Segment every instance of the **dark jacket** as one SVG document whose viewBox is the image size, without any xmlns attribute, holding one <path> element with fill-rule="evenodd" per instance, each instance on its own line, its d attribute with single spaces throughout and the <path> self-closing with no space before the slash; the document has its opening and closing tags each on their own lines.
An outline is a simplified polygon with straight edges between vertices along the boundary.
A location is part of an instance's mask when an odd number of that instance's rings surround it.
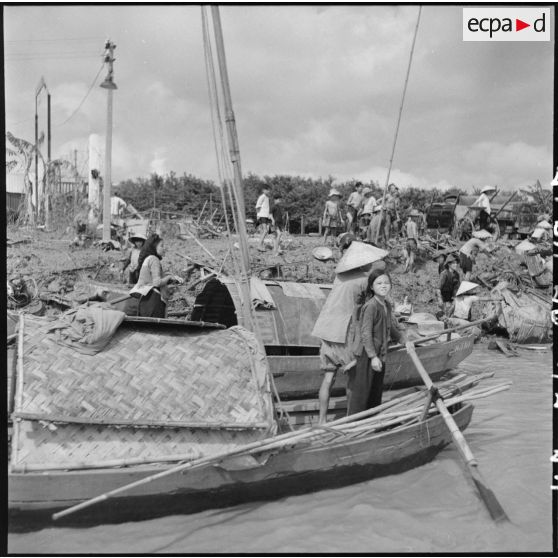
<svg viewBox="0 0 558 558">
<path fill-rule="evenodd" d="M 383 362 L 385 362 L 389 340 L 399 342 L 402 336 L 401 332 L 392 316 L 391 306 L 388 301 L 384 301 L 386 309 L 385 312 L 381 303 L 373 296 L 365 305 L 362 310 L 360 322 L 361 336 L 362 344 L 369 358 L 378 357 Z"/>
<path fill-rule="evenodd" d="M 440 289 L 441 293 L 449 298 L 453 298 L 459 286 L 460 282 L 460 277 L 458 272 L 454 270 L 449 269 L 445 269 L 440 276 Z"/>
</svg>

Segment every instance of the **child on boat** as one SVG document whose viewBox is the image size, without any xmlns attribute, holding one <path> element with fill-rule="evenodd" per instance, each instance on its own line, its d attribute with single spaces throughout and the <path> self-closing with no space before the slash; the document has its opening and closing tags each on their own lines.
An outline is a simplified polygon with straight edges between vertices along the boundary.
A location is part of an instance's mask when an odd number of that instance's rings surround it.
<svg viewBox="0 0 558 558">
<path fill-rule="evenodd" d="M 341 194 L 337 189 L 332 188 L 329 193 L 325 206 L 322 219 L 322 224 L 325 229 L 324 234 L 324 245 L 327 245 L 327 239 L 330 234 L 334 241 L 337 236 L 337 229 L 343 227 L 344 223 L 339 204 L 341 198 Z"/>
<path fill-rule="evenodd" d="M 319 393 L 319 424 L 325 423 L 328 409 L 331 390 L 338 370 L 353 361 L 355 357 L 354 347 L 359 345 L 359 337 L 360 333 L 358 325 L 359 309 L 368 284 L 368 276 L 374 266 L 384 269 L 386 264 L 380 260 L 386 256 L 387 252 L 357 241 L 352 241 L 338 264 L 332 289 L 320 313 L 311 334 L 320 339 L 320 367 L 324 374 Z"/>
<path fill-rule="evenodd" d="M 129 237 L 129 241 L 132 243 L 132 247 L 128 252 L 126 257 L 123 261 L 123 265 L 121 273 L 124 278 L 124 272 L 128 267 L 128 283 L 133 284 L 137 283 L 139 276 L 139 270 L 138 265 L 140 252 L 147 238 L 142 233 L 136 233 Z"/>
<path fill-rule="evenodd" d="M 368 277 L 367 295 L 370 297 L 362 309 L 360 320 L 360 333 L 361 341 L 359 355 L 357 359 L 356 367 L 349 372 L 347 387 L 347 410 L 348 416 L 382 404 L 383 383 L 388 344 L 390 340 L 397 342 L 402 341 L 403 335 L 393 317 L 391 305 L 386 298 L 390 293 L 392 284 L 390 276 L 382 270 L 374 270 Z"/>
</svg>

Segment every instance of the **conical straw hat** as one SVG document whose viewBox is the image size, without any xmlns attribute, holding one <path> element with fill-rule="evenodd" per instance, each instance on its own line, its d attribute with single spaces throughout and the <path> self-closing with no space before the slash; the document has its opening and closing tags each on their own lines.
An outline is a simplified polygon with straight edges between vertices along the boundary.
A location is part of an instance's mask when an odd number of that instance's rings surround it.
<svg viewBox="0 0 558 558">
<path fill-rule="evenodd" d="M 462 281 L 456 293 L 456 296 L 463 294 L 472 290 L 480 286 L 480 285 L 477 284 L 472 282 L 466 281 Z"/>
<path fill-rule="evenodd" d="M 473 232 L 472 236 L 479 239 L 483 239 L 492 238 L 492 235 L 487 231 L 483 229 L 476 231 Z"/>
<path fill-rule="evenodd" d="M 332 250 L 328 247 L 322 246 L 315 248 L 312 252 L 313 257 L 321 261 L 326 261 L 332 258 L 333 254 Z"/>
<path fill-rule="evenodd" d="M 336 268 L 336 273 L 340 273 L 355 269 L 385 258 L 388 254 L 388 252 L 374 246 L 357 241 L 353 241 L 339 262 Z"/>
</svg>

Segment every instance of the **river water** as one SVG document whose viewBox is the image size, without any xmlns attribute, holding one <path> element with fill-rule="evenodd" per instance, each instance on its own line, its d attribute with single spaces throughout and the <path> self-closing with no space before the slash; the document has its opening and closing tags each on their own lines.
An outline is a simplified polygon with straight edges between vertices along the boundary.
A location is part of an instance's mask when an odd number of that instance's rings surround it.
<svg viewBox="0 0 558 558">
<path fill-rule="evenodd" d="M 480 344 L 460 368 L 495 371 L 495 377 L 484 381 L 482 385 L 493 385 L 509 379 L 513 381 L 511 389 L 477 401 L 471 424 L 465 432 L 466 439 L 479 462 L 481 472 L 510 518 L 510 523 L 495 525 L 464 473 L 458 454 L 453 447 L 448 447 L 433 462 L 402 474 L 381 478 L 347 487 L 287 498 L 274 502 L 254 503 L 227 509 L 207 511 L 193 515 L 173 516 L 140 522 L 82 528 L 47 528 L 39 531 L 9 534 L 8 549 L 10 553 L 112 554 L 117 553 L 321 553 L 492 552 L 552 552 L 552 472 L 550 458 L 552 454 L 552 404 L 551 351 L 520 350 L 520 356 L 509 358 Z"/>
</svg>

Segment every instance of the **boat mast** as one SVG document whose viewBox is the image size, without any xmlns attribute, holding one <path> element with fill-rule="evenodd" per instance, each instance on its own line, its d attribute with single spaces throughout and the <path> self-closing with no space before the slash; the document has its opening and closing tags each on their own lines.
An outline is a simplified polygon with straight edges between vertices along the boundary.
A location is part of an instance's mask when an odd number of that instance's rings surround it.
<svg viewBox="0 0 558 558">
<path fill-rule="evenodd" d="M 230 156 L 234 174 L 233 188 L 236 200 L 238 236 L 241 256 L 240 261 L 241 276 L 240 281 L 240 286 L 242 297 L 242 316 L 245 327 L 254 331 L 255 327 L 251 310 L 250 284 L 249 283 L 250 261 L 247 238 L 243 185 L 239 147 L 228 76 L 219 8 L 216 4 L 211 7 L 220 77 L 225 108 L 225 116 Z"/>
</svg>

